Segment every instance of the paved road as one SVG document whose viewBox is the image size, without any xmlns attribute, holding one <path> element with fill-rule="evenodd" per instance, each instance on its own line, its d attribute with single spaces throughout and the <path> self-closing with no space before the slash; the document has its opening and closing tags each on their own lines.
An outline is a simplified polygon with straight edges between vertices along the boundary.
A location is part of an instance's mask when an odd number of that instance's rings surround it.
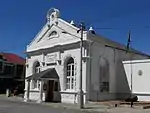
<svg viewBox="0 0 150 113">
<path fill-rule="evenodd" d="M 82 112 L 74 110 L 62 108 L 57 108 L 57 107 L 55 108 L 48 105 L 43 105 L 31 103 L 27 103 L 18 101 L 14 101 L 4 98 L 0 98 L 0 113 L 90 113 L 88 112 L 82 111 Z M 124 107 L 116 107 L 118 108 L 113 108 L 109 109 L 106 111 L 104 112 L 107 113 L 150 113 L 150 109 L 143 110 L 141 109 L 136 108 Z M 97 112 L 100 113 L 105 113 L 103 112 Z M 89 112 L 92 113 L 94 112 Z"/>
<path fill-rule="evenodd" d="M 70 111 L 63 109 L 58 109 L 52 108 L 49 106 L 45 106 L 37 104 L 33 104 L 20 102 L 16 102 L 3 100 L 0 100 L 0 113 L 74 113 L 77 111 Z"/>
</svg>

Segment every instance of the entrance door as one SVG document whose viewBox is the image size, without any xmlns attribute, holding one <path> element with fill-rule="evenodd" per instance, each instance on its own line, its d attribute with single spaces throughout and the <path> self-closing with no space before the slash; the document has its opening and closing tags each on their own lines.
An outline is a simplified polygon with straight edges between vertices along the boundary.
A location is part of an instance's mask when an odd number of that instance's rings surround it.
<svg viewBox="0 0 150 113">
<path fill-rule="evenodd" d="M 46 88 L 47 86 L 46 90 L 45 94 L 46 93 L 45 97 L 45 101 L 48 102 L 52 102 L 53 101 L 53 97 L 54 85 L 54 80 L 49 80 L 47 83 Z"/>
</svg>

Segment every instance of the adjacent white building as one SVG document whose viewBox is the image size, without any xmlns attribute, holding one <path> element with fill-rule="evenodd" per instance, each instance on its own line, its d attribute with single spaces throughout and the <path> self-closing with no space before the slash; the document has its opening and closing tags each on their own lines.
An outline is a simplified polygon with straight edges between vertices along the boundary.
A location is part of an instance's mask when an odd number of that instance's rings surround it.
<svg viewBox="0 0 150 113">
<path fill-rule="evenodd" d="M 69 23 L 60 18 L 59 10 L 53 8 L 48 11 L 47 18 L 47 22 L 27 47 L 26 52 L 27 56 L 26 61 L 26 78 L 25 97 L 24 95 L 25 101 L 34 100 L 38 102 L 45 101 L 54 101 L 61 102 L 74 103 L 78 103 L 79 96 L 80 74 L 80 40 L 81 34 L 76 32 L 80 29 L 72 21 Z M 96 34 L 92 29 L 86 31 L 84 31 L 83 36 L 83 57 L 82 61 L 83 67 L 82 77 L 83 79 L 82 83 L 84 94 L 84 101 L 94 101 L 116 99 L 123 99 L 130 94 L 130 90 L 122 62 L 124 60 L 129 60 L 131 55 L 133 60 L 149 58 L 149 56 L 145 54 L 139 52 L 135 50 L 131 50 L 130 52 L 126 52 L 126 47 L 118 43 Z"/>
<path fill-rule="evenodd" d="M 127 61 L 123 61 L 124 67 L 126 74 L 128 83 L 129 83 L 130 88 L 132 91 L 133 95 L 137 95 L 138 96 L 138 100 L 141 101 L 150 101 L 150 87 L 149 89 L 150 81 L 149 82 L 150 74 L 150 59 L 146 59 L 142 60 L 135 60 Z M 131 88 L 132 85 L 132 90 Z"/>
</svg>

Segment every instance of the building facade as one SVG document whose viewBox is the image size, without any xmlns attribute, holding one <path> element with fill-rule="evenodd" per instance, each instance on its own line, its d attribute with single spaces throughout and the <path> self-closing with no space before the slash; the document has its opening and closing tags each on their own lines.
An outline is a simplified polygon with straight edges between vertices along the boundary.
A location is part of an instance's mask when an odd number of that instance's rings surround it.
<svg viewBox="0 0 150 113">
<path fill-rule="evenodd" d="M 76 33 L 80 28 L 71 21 L 70 23 L 65 21 L 61 19 L 59 14 L 59 10 L 55 9 L 49 9 L 47 16 L 47 22 L 33 40 L 27 47 L 26 54 L 27 54 L 26 63 L 26 77 L 25 96 L 24 94 L 25 101 L 34 100 L 38 102 L 45 101 L 52 101 L 72 103 L 78 103 L 79 99 L 80 73 L 80 41 L 81 33 Z M 90 101 L 94 101 L 116 99 L 122 99 L 130 93 L 130 88 L 129 90 L 128 84 L 122 63 L 123 60 L 129 60 L 131 54 L 133 57 L 133 59 L 141 59 L 148 58 L 149 56 L 140 52 L 133 50 L 127 53 L 125 46 L 118 43 L 110 40 L 102 36 L 98 35 L 91 29 L 83 31 L 83 38 L 82 57 L 83 55 L 82 64 L 82 79 L 83 77 L 82 83 L 84 95 L 84 102 Z"/>
<path fill-rule="evenodd" d="M 126 73 L 127 78 L 130 88 L 130 90 L 132 90 L 132 94 L 137 96 L 139 101 L 150 101 L 150 89 L 148 87 L 150 83 L 149 82 L 149 77 L 150 79 L 149 75 L 150 71 L 149 69 L 150 65 L 150 59 L 145 59 L 141 60 L 133 60 L 123 61 L 124 68 Z M 131 88 L 132 85 L 132 89 Z"/>
<path fill-rule="evenodd" d="M 6 89 L 10 89 L 13 93 L 13 91 L 17 86 L 19 91 L 20 89 L 20 93 L 23 93 L 24 91 L 25 81 L 24 83 L 25 79 L 25 59 L 24 59 L 17 55 L 12 53 L 0 53 L 0 91 L 1 93 L 5 93 Z"/>
</svg>

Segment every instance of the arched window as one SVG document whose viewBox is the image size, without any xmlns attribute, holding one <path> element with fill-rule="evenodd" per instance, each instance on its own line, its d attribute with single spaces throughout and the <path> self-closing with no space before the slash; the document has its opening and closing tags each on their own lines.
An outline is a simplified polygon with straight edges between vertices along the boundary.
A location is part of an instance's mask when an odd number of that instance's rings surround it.
<svg viewBox="0 0 150 113">
<path fill-rule="evenodd" d="M 39 73 L 40 71 L 40 63 L 38 62 L 36 62 L 34 70 L 34 73 Z"/>
<path fill-rule="evenodd" d="M 75 89 L 76 82 L 75 79 L 75 73 L 74 69 L 75 71 L 74 60 L 72 57 L 68 59 L 66 65 L 66 89 Z"/>
<path fill-rule="evenodd" d="M 33 74 L 38 73 L 40 73 L 40 63 L 39 62 L 35 62 L 34 66 L 33 67 Z M 34 89 L 39 88 L 39 84 L 38 80 L 32 80 L 32 88 Z"/>
<path fill-rule="evenodd" d="M 58 37 L 58 33 L 55 31 L 53 31 L 47 36 L 51 38 Z"/>
<path fill-rule="evenodd" d="M 109 92 L 109 65 L 107 59 L 103 58 L 100 58 L 100 63 L 99 61 L 100 65 L 100 69 L 99 70 L 100 74 L 99 72 L 100 76 L 99 74 L 100 78 L 100 91 L 103 92 Z"/>
</svg>

